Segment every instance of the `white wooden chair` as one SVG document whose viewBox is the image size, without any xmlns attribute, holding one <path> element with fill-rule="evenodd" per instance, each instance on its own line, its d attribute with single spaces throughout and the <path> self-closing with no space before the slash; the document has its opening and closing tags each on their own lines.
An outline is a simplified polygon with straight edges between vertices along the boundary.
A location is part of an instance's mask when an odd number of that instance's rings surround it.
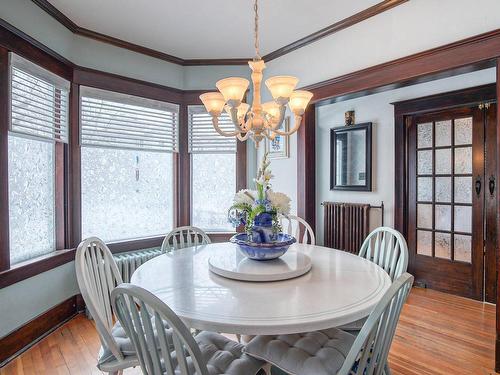
<svg viewBox="0 0 500 375">
<path fill-rule="evenodd" d="M 389 227 L 379 227 L 370 233 L 363 243 L 359 252 L 359 256 L 371 261 L 383 268 L 389 275 L 393 281 L 406 272 L 408 265 L 408 249 L 406 241 L 401 233 L 394 229 Z"/>
<path fill-rule="evenodd" d="M 110 250 L 100 238 L 92 237 L 81 242 L 76 251 L 75 264 L 77 281 L 87 308 L 95 322 L 102 346 L 100 351 L 97 366 L 101 371 L 116 374 L 126 368 L 137 366 L 139 362 L 135 354 L 135 350 L 119 324 L 114 324 L 114 317 L 111 302 L 111 291 L 118 285 L 122 283 L 122 278 Z"/>
<path fill-rule="evenodd" d="M 313 231 L 310 225 L 303 219 L 297 216 L 291 215 L 283 216 L 283 214 L 280 218 L 280 222 L 282 229 L 284 233 L 292 235 L 297 239 L 298 243 L 315 245 L 315 236 Z M 301 238 L 301 230 L 303 230 L 303 234 Z"/>
<path fill-rule="evenodd" d="M 202 229 L 192 226 L 184 226 L 173 229 L 170 233 L 168 233 L 163 241 L 161 248 L 162 252 L 168 252 L 188 247 L 211 243 L 210 239 L 206 233 Z"/>
<path fill-rule="evenodd" d="M 408 263 L 408 249 L 406 241 L 400 232 L 390 227 L 379 227 L 370 233 L 365 240 L 362 245 L 358 255 L 370 261 L 375 263 L 384 269 L 388 274 L 392 281 L 393 281 L 407 271 Z M 354 333 L 361 329 L 366 319 L 359 320 L 342 326 L 341 329 Z"/>
<path fill-rule="evenodd" d="M 244 346 L 216 333 L 202 332 L 194 337 L 176 314 L 164 303 L 155 296 L 146 290 L 130 284 L 122 284 L 112 291 L 112 303 L 117 316 L 136 349 L 143 374 L 148 375 L 195 375 L 237 374 L 254 375 L 262 368 L 265 363 L 243 353 Z M 154 330 L 155 322 L 163 321 L 164 329 L 160 329 Z M 170 334 L 165 334 L 168 328 Z"/>
<path fill-rule="evenodd" d="M 289 335 L 267 336 L 256 336 L 246 347 L 246 353 L 256 358 L 264 360 L 277 367 L 289 374 L 294 375 L 312 374 L 317 375 L 389 375 L 390 371 L 387 365 L 387 358 L 402 308 L 410 291 L 414 277 L 406 272 L 394 282 L 372 312 L 358 335 L 356 336 L 335 328 L 307 333 Z"/>
</svg>

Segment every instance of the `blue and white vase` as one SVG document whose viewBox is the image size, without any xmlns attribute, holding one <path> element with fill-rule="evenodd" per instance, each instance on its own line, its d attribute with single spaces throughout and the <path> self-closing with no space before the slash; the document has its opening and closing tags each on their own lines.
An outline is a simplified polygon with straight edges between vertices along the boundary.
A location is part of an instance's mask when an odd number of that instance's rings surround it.
<svg viewBox="0 0 500 375">
<path fill-rule="evenodd" d="M 267 212 L 263 212 L 254 218 L 254 224 L 252 228 L 251 236 L 251 240 L 256 243 L 267 243 L 272 242 L 276 240 L 276 234 L 273 230 L 273 219 L 272 214 Z"/>
</svg>

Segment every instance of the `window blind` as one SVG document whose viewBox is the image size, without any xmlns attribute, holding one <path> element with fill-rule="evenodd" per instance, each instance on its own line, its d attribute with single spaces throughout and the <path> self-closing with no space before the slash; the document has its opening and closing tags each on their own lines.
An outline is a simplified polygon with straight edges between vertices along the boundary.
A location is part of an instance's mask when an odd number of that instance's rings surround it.
<svg viewBox="0 0 500 375">
<path fill-rule="evenodd" d="M 203 106 L 188 106 L 189 130 L 189 153 L 236 153 L 236 137 L 225 137 L 219 134 L 214 128 L 212 122 L 212 118 Z M 235 129 L 229 115 L 224 112 L 219 118 L 219 127 L 226 132 L 234 131 Z"/>
<path fill-rule="evenodd" d="M 149 150 L 165 152 L 178 152 L 178 122 L 179 106 L 175 104 L 87 87 L 81 87 L 81 110 L 80 141 L 82 146 L 109 147 L 130 149 Z"/>
<path fill-rule="evenodd" d="M 70 82 L 42 68 L 15 54 L 11 53 L 10 58 L 11 99 L 10 124 L 10 132 L 67 143 L 68 139 L 68 102 Z"/>
</svg>

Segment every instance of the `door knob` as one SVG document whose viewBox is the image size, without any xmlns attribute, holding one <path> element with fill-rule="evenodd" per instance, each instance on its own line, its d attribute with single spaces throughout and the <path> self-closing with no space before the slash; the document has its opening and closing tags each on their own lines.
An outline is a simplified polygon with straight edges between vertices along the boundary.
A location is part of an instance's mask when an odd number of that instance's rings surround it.
<svg viewBox="0 0 500 375">
<path fill-rule="evenodd" d="M 480 176 L 477 176 L 475 183 L 475 189 L 477 196 L 479 196 L 481 192 L 481 180 Z"/>
<path fill-rule="evenodd" d="M 493 196 L 495 188 L 495 178 L 492 174 L 489 179 L 489 191 L 491 196 Z"/>
</svg>

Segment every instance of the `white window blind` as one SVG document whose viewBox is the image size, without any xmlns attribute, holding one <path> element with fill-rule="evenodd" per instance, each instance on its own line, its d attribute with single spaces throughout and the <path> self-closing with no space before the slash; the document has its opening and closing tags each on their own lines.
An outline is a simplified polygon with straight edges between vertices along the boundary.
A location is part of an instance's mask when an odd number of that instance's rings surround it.
<svg viewBox="0 0 500 375">
<path fill-rule="evenodd" d="M 68 101 L 70 82 L 42 68 L 15 54 L 11 53 L 10 58 L 11 100 L 11 111 L 10 132 L 68 143 Z"/>
<path fill-rule="evenodd" d="M 142 150 L 151 150 L 165 152 L 178 152 L 178 122 L 179 106 L 175 104 L 87 87 L 81 87 L 81 128 L 80 140 L 82 146 L 92 146 Z"/>
<path fill-rule="evenodd" d="M 212 123 L 212 119 L 210 115 L 203 106 L 189 106 L 188 110 L 189 124 L 189 153 L 236 153 L 236 137 L 225 137 L 216 132 Z M 224 112 L 219 118 L 219 127 L 226 132 L 230 132 L 236 130 L 228 114 Z"/>
</svg>

